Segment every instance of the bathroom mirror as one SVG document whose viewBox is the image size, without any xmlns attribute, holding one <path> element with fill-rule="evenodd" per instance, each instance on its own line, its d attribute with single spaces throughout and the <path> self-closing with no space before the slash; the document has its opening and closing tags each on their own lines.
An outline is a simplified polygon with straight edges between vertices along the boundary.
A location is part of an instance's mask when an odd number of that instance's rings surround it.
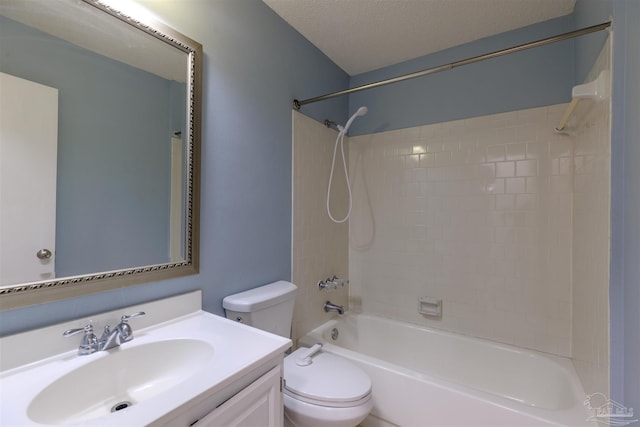
<svg viewBox="0 0 640 427">
<path fill-rule="evenodd" d="M 9 309 L 196 273 L 198 266 L 198 236 L 202 45 L 152 18 L 145 9 L 119 10 L 106 0 L 0 0 L 0 205 L 0 309 Z"/>
</svg>

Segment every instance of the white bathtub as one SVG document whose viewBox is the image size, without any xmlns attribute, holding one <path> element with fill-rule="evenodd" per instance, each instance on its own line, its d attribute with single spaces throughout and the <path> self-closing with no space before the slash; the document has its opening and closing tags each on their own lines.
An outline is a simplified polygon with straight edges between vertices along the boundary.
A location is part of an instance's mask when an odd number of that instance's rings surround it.
<svg viewBox="0 0 640 427">
<path fill-rule="evenodd" d="M 299 344 L 308 346 L 318 342 L 323 342 L 323 350 L 348 358 L 364 369 L 372 379 L 374 408 L 370 417 L 362 423 L 365 427 L 396 425 L 407 427 L 436 426 L 481 426 L 594 425 L 587 422 L 588 413 L 584 405 L 585 396 L 572 364 L 569 359 L 448 332 L 425 328 L 397 321 L 366 315 L 346 314 L 338 319 L 327 322 L 303 337 Z M 331 339 L 334 328 L 338 331 L 338 339 Z"/>
</svg>

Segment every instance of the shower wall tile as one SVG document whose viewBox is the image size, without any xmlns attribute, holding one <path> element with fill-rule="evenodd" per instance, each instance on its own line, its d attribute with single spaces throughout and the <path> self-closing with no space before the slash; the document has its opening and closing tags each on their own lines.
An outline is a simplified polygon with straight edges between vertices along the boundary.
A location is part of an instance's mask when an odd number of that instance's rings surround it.
<svg viewBox="0 0 640 427">
<path fill-rule="evenodd" d="M 350 169 L 354 202 L 349 234 L 349 265 L 352 298 L 363 311 L 410 322 L 472 335 L 565 356 L 571 356 L 571 274 L 574 141 L 553 131 L 566 106 L 558 105 L 350 138 Z M 443 315 L 441 319 L 426 318 L 416 311 L 420 296 L 443 298 Z M 581 168 L 589 169 L 589 161 L 585 158 Z"/>
<path fill-rule="evenodd" d="M 298 338 L 328 320 L 332 315 L 324 312 L 323 307 L 326 299 L 340 305 L 347 305 L 348 287 L 332 292 L 320 291 L 317 286 L 318 282 L 334 275 L 348 279 L 348 223 L 336 224 L 329 219 L 326 210 L 326 197 L 336 132 L 298 112 L 293 112 L 293 154 L 292 273 L 292 282 L 298 286 L 292 329 L 292 336 L 295 345 Z M 347 212 L 348 202 L 341 159 L 339 158 L 334 172 L 331 205 L 334 217 L 341 220 Z"/>
<path fill-rule="evenodd" d="M 572 291 L 573 309 L 573 335 L 572 339 L 574 364 L 587 394 L 600 392 L 609 397 L 609 287 L 610 219 L 610 103 L 604 102 L 595 105 L 577 129 L 574 163 L 574 223 L 572 240 L 573 248 L 573 287 Z M 596 78 L 602 70 L 610 70 L 610 60 L 609 43 L 606 43 L 586 80 L 590 81 Z"/>
</svg>

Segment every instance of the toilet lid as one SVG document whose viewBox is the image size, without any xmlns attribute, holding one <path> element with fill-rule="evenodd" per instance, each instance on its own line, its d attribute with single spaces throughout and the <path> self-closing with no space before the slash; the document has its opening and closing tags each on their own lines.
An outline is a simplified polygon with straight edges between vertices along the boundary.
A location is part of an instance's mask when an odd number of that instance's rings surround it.
<svg viewBox="0 0 640 427">
<path fill-rule="evenodd" d="M 312 358 L 312 363 L 306 366 L 300 366 L 296 364 L 296 360 L 309 349 L 300 348 L 285 358 L 284 367 L 285 389 L 291 393 L 320 402 L 353 402 L 363 399 L 371 392 L 371 380 L 363 370 L 348 360 L 325 352 L 316 353 Z"/>
</svg>

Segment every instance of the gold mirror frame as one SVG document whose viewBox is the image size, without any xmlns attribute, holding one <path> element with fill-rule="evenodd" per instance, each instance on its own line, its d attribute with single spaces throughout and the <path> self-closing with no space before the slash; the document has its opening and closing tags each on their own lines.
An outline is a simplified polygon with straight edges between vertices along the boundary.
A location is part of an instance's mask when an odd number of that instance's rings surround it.
<svg viewBox="0 0 640 427">
<path fill-rule="evenodd" d="M 187 93 L 188 103 L 186 123 L 187 133 L 186 168 L 185 239 L 185 261 L 152 265 L 67 277 L 56 280 L 50 280 L 4 286 L 0 288 L 0 310 L 12 309 L 30 305 L 39 304 L 145 283 L 190 275 L 198 272 L 199 252 L 200 159 L 202 76 L 202 62 L 203 52 L 202 45 L 160 22 L 150 18 L 138 19 L 119 10 L 101 0 L 83 0 L 81 1 L 160 40 L 186 53 L 188 64 L 184 64 L 188 70 Z"/>
</svg>

